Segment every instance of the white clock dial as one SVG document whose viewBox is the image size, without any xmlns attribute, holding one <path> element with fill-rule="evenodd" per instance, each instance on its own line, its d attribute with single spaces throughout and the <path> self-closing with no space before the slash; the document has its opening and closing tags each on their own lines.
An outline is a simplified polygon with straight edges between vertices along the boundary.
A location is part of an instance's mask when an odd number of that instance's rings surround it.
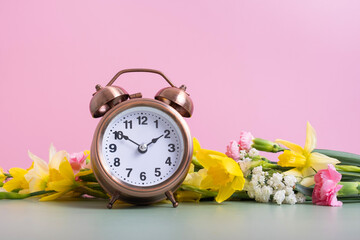
<svg viewBox="0 0 360 240">
<path fill-rule="evenodd" d="M 131 185 L 140 186 L 151 186 L 156 185 L 170 178 L 177 170 L 183 158 L 184 144 L 184 139 L 178 126 L 175 122 L 169 115 L 162 111 L 152 107 L 139 106 L 128 109 L 120 113 L 111 120 L 104 133 L 101 146 L 103 155 L 102 164 L 110 174 L 121 181 Z"/>
</svg>

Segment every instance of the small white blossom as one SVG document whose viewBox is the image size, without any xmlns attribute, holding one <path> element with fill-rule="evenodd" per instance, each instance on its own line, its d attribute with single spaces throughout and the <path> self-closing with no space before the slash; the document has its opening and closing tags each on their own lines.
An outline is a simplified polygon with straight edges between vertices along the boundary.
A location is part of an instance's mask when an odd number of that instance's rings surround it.
<svg viewBox="0 0 360 240">
<path fill-rule="evenodd" d="M 258 181 L 260 185 L 265 185 L 265 175 L 263 174 L 259 176 Z"/>
<path fill-rule="evenodd" d="M 262 188 L 257 188 L 257 190 L 255 192 L 255 199 L 256 201 L 265 203 L 269 202 L 269 200 L 273 190 L 271 187 L 267 186 L 263 186 Z"/>
<path fill-rule="evenodd" d="M 278 190 L 280 191 L 276 191 L 274 195 L 273 199 L 277 204 L 281 205 L 285 198 L 285 190 Z"/>
<path fill-rule="evenodd" d="M 295 195 L 296 197 L 296 199 L 298 203 L 304 203 L 306 201 L 306 197 L 301 193 L 299 192 Z"/>
<path fill-rule="evenodd" d="M 254 148 L 251 148 L 249 152 L 248 153 L 250 157 L 254 157 L 259 155 L 259 151 Z"/>
<path fill-rule="evenodd" d="M 277 190 L 280 190 L 284 188 L 285 186 L 284 182 L 283 184 L 282 181 L 283 175 L 279 173 L 274 173 L 270 179 L 269 178 L 268 184 L 272 187 Z"/>
<path fill-rule="evenodd" d="M 261 175 L 262 173 L 262 166 L 257 166 L 259 167 L 255 167 L 252 171 L 253 175 Z"/>
<path fill-rule="evenodd" d="M 246 150 L 240 150 L 239 155 L 240 159 L 244 159 L 247 154 Z"/>
<path fill-rule="evenodd" d="M 294 194 L 293 189 L 294 188 L 290 187 L 286 186 L 284 190 L 285 190 L 286 195 L 289 195 Z"/>
<path fill-rule="evenodd" d="M 250 170 L 249 170 L 251 166 L 251 159 L 249 158 L 245 158 L 242 160 L 237 161 L 245 177 L 250 173 Z"/>
<path fill-rule="evenodd" d="M 296 197 L 294 193 L 291 194 L 285 197 L 284 203 L 285 203 L 289 204 L 294 205 L 297 201 Z"/>
<path fill-rule="evenodd" d="M 290 187 L 294 187 L 297 181 L 298 180 L 294 177 L 296 176 L 290 175 L 288 175 L 284 177 L 284 182 L 286 185 L 286 186 Z"/>
</svg>

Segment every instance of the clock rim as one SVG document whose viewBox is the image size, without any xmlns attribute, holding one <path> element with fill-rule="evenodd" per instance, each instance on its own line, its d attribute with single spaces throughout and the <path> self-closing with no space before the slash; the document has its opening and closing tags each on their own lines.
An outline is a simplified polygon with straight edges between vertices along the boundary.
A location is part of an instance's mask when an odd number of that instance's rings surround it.
<svg viewBox="0 0 360 240">
<path fill-rule="evenodd" d="M 101 186 L 112 196 L 117 195 L 119 199 L 123 200 L 130 203 L 141 204 L 147 204 L 160 201 L 166 198 L 165 193 L 168 191 L 175 192 L 184 180 L 189 169 L 192 157 L 193 148 L 192 140 L 189 128 L 183 117 L 172 107 L 160 101 L 146 98 L 142 98 L 138 99 L 131 99 L 119 104 L 106 113 L 98 124 L 94 134 L 91 149 L 91 161 L 95 176 Z M 139 106 L 152 107 L 162 111 L 173 119 L 177 125 L 183 137 L 184 152 L 180 163 L 176 171 L 166 180 L 158 184 L 151 186 L 137 186 L 129 184 L 117 178 L 110 173 L 103 164 L 105 162 L 102 158 L 101 142 L 107 127 L 112 120 L 120 113 L 128 109 Z"/>
</svg>

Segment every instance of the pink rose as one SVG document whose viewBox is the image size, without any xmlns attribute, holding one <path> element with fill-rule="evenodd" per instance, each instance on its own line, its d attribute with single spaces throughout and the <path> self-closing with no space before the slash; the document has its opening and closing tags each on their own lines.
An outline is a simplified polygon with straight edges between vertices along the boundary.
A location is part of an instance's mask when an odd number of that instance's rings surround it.
<svg viewBox="0 0 360 240">
<path fill-rule="evenodd" d="M 244 150 L 248 151 L 250 150 L 253 143 L 254 136 L 249 132 L 243 131 L 241 132 L 240 133 L 240 139 L 238 143 L 240 147 L 240 150 Z"/>
<path fill-rule="evenodd" d="M 86 163 L 87 154 L 86 156 L 83 151 L 78 153 L 74 153 L 69 156 L 69 162 L 74 172 L 74 174 L 77 174 L 81 169 L 85 167 Z"/>
<path fill-rule="evenodd" d="M 318 171 L 314 177 L 315 182 L 315 186 L 312 195 L 312 202 L 317 205 L 329 206 L 333 206 L 337 207 L 342 206 L 342 202 L 337 200 L 337 193 L 342 187 L 342 185 L 337 185 L 341 179 L 342 175 L 336 171 L 335 167 L 331 164 L 329 164 L 327 169 L 323 169 Z"/>
<path fill-rule="evenodd" d="M 239 154 L 240 150 L 239 146 L 237 142 L 233 140 L 234 141 L 231 141 L 227 147 L 226 155 L 231 158 L 235 160 L 236 161 L 240 159 L 240 155 Z"/>
</svg>

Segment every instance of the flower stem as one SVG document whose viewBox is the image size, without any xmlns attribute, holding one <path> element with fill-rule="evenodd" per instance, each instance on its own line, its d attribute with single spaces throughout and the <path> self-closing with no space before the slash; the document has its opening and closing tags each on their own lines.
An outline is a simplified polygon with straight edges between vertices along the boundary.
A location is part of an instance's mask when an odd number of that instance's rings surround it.
<svg viewBox="0 0 360 240">
<path fill-rule="evenodd" d="M 78 192 L 80 193 L 89 195 L 95 197 L 99 198 L 108 199 L 109 197 L 108 195 L 100 191 L 95 190 L 90 188 L 90 187 L 85 186 L 81 186 L 73 190 L 76 192 Z"/>
<path fill-rule="evenodd" d="M 13 192 L 0 192 L 0 199 L 24 199 L 29 197 L 41 195 L 54 192 L 55 191 L 39 191 L 30 193 L 26 194 L 22 194 Z"/>
</svg>

